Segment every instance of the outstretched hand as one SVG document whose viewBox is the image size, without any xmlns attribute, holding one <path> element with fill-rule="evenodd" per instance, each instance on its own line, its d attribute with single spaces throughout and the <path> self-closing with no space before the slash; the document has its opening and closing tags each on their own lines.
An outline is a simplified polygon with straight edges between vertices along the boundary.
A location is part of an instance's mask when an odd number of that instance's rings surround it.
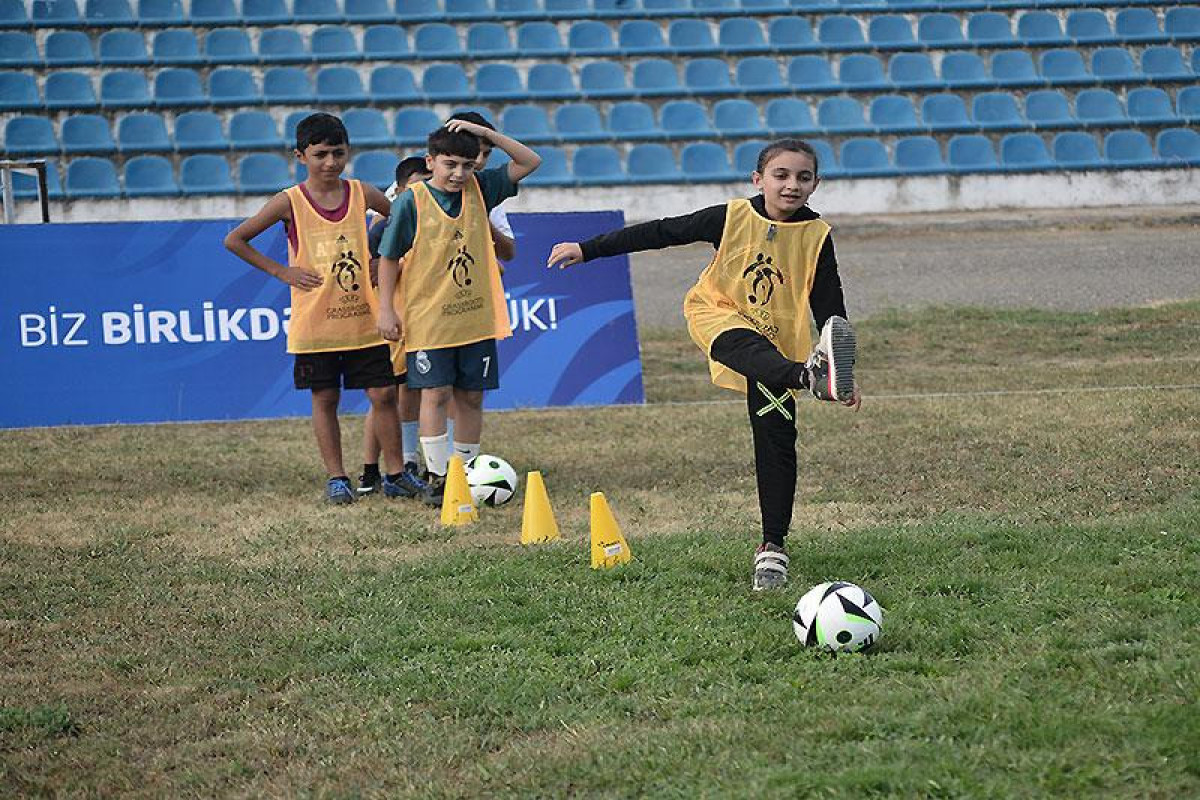
<svg viewBox="0 0 1200 800">
<path fill-rule="evenodd" d="M 580 244 L 575 242 L 560 242 L 553 247 L 547 261 L 547 267 L 551 268 L 558 264 L 560 269 L 583 262 L 583 256 Z"/>
</svg>

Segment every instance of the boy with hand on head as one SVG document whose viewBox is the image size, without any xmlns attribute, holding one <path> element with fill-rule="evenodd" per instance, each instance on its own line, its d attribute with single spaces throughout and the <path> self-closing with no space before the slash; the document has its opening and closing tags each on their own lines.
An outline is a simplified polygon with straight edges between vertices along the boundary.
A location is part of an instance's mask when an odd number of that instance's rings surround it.
<svg viewBox="0 0 1200 800">
<path fill-rule="evenodd" d="M 453 395 L 458 414 L 453 450 L 466 462 L 479 453 L 483 392 L 499 386 L 496 340 L 512 335 L 488 220 L 488 210 L 518 192 L 517 183 L 542 163 L 537 153 L 508 136 L 466 120 L 451 120 L 429 136 L 427 162 L 433 177 L 413 186 L 396 200 L 380 248 L 379 286 L 380 294 L 379 330 L 386 339 L 397 342 L 403 334 L 407 358 L 408 388 L 421 390 L 420 435 L 430 485 L 423 496 L 429 504 L 441 504 L 451 444 L 446 432 L 446 406 Z M 474 168 L 482 139 L 505 151 L 513 159 L 505 166 L 476 173 Z M 396 285 L 400 285 L 401 309 L 394 308 Z"/>
<path fill-rule="evenodd" d="M 312 391 L 312 426 L 328 476 L 325 499 L 334 504 L 352 503 L 356 497 L 344 469 L 337 409 L 342 385 L 349 389 L 365 389 L 380 425 L 382 443 L 388 466 L 397 471 L 382 480 L 384 492 L 391 497 L 414 497 L 419 489 L 404 480 L 394 384 L 388 350 L 375 325 L 377 299 L 368 276 L 367 207 L 386 214 L 390 205 L 378 188 L 341 177 L 349 158 L 349 140 L 345 127 L 337 117 L 319 112 L 305 118 L 297 125 L 295 156 L 309 172 L 305 181 L 273 196 L 258 213 L 238 225 L 224 240 L 225 247 L 256 268 L 291 285 L 292 308 L 288 334 L 288 351 L 295 354 L 294 386 Z M 280 264 L 254 248 L 249 242 L 270 227 L 282 221 L 288 234 L 288 265 Z"/>
<path fill-rule="evenodd" d="M 806 203 L 819 184 L 818 159 L 813 147 L 798 139 L 772 141 L 761 152 L 751 179 L 761 193 L 750 199 L 739 198 L 686 215 L 636 225 L 580 243 L 561 242 L 552 249 L 547 265 L 567 266 L 596 258 L 705 241 L 715 246 L 715 256 L 683 301 L 690 336 L 708 358 L 712 383 L 746 394 L 753 441 L 763 540 L 755 553 L 752 586 L 756 591 L 786 586 L 788 559 L 783 545 L 791 522 L 797 473 L 794 393 L 803 390 L 822 400 L 859 408 L 860 396 L 853 372 L 857 345 L 848 320 L 829 226 Z M 810 322 L 814 320 L 821 336 L 815 348 L 811 344 Z"/>
</svg>

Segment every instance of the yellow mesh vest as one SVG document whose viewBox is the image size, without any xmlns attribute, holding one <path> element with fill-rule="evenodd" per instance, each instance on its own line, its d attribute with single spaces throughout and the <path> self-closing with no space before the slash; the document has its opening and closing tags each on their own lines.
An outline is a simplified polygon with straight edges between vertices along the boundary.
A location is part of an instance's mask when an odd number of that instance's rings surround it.
<svg viewBox="0 0 1200 800">
<path fill-rule="evenodd" d="M 462 191 L 461 211 L 457 218 L 448 217 L 423 182 L 412 187 L 417 215 L 417 229 L 412 248 L 404 257 L 404 266 L 398 290 L 402 315 L 405 347 L 408 352 L 457 346 L 489 339 L 502 339 L 511 335 L 503 288 L 491 238 L 487 211 L 477 179 Z"/>
<path fill-rule="evenodd" d="M 790 360 L 805 361 L 812 350 L 809 298 L 819 254 L 831 227 L 821 220 L 785 223 L 768 220 L 756 213 L 747 198 L 729 201 L 720 247 L 713 260 L 684 299 L 684 312 L 692 339 L 707 356 L 717 335 L 735 328 L 752 329 L 764 335 Z M 746 393 L 745 377 L 710 358 L 710 374 L 714 385 Z"/>
<path fill-rule="evenodd" d="M 376 293 L 370 282 L 364 195 L 360 181 L 350 180 L 347 185 L 350 196 L 347 212 L 339 222 L 330 222 L 317 212 L 297 185 L 287 189 L 297 243 L 288 245 L 290 266 L 311 269 L 323 278 L 322 286 L 310 291 L 291 289 L 292 308 L 288 334 L 288 352 L 304 353 L 361 349 L 384 343 L 376 327 L 377 309 Z"/>
</svg>

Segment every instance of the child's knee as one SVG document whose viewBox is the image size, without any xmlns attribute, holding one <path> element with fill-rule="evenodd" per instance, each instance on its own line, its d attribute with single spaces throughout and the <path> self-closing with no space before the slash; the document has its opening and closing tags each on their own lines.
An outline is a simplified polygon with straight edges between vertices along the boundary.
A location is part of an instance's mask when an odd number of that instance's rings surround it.
<svg viewBox="0 0 1200 800">
<path fill-rule="evenodd" d="M 470 390 L 455 390 L 454 395 L 455 403 L 461 408 L 472 410 L 481 410 L 483 402 L 483 392 Z"/>
<path fill-rule="evenodd" d="M 397 402 L 397 394 L 395 386 L 386 386 L 382 387 L 373 387 L 367 389 L 367 394 L 373 408 L 383 406 L 394 407 Z"/>
</svg>

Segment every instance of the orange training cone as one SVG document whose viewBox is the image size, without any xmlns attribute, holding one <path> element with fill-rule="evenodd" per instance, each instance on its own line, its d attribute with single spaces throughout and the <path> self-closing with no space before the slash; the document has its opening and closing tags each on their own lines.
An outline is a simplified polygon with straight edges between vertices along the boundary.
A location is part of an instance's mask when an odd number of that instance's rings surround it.
<svg viewBox="0 0 1200 800">
<path fill-rule="evenodd" d="M 560 539 L 560 533 L 550 503 L 547 491 L 540 471 L 530 471 L 527 475 L 520 542 L 524 545 L 546 542 Z"/>
<path fill-rule="evenodd" d="M 630 561 L 632 557 L 628 544 L 622 534 L 603 494 L 595 491 L 590 497 L 591 525 L 591 565 L 593 569 L 608 568 Z"/>
<path fill-rule="evenodd" d="M 454 455 L 449 460 L 441 513 L 441 523 L 446 526 L 459 526 L 478 521 L 478 512 L 474 504 L 466 476 L 465 468 L 461 457 Z"/>
</svg>

